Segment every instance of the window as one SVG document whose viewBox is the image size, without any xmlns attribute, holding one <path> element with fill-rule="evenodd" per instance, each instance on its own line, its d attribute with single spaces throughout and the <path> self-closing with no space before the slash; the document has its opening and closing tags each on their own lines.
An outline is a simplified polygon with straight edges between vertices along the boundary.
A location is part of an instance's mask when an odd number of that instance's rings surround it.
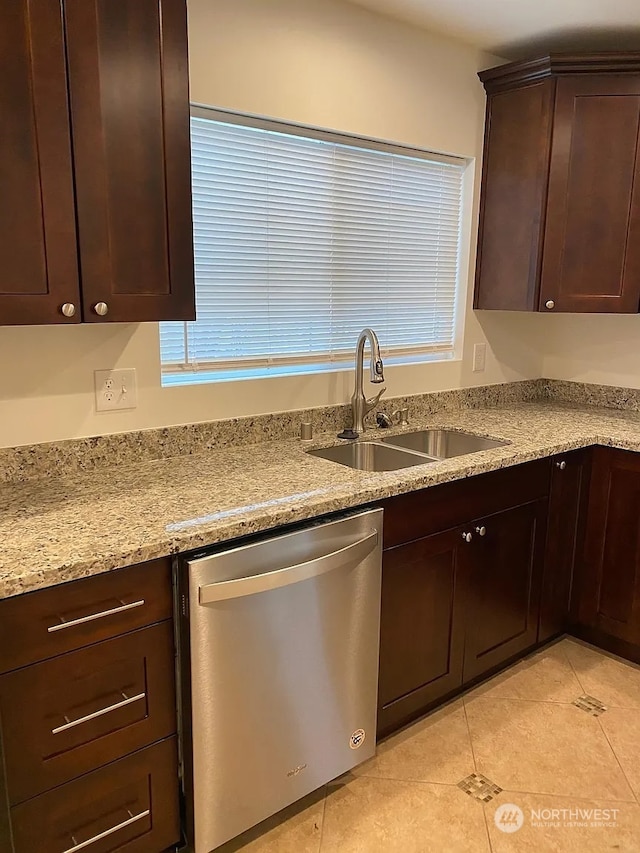
<svg viewBox="0 0 640 853">
<path fill-rule="evenodd" d="M 454 356 L 464 161 L 386 144 L 193 107 L 191 133 L 197 322 L 160 324 L 163 384 L 308 372 L 351 366 L 357 335 L 365 325 L 376 329 L 386 361 L 399 363 Z"/>
</svg>

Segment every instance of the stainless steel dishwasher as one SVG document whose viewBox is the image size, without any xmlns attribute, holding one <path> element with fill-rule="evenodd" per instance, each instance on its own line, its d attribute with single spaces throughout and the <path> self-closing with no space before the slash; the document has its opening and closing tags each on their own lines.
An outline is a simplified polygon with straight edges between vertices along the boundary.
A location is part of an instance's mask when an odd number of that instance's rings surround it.
<svg viewBox="0 0 640 853">
<path fill-rule="evenodd" d="M 188 841 L 196 853 L 206 853 L 372 756 L 375 750 L 381 573 L 382 510 L 370 510 L 226 550 L 197 556 L 183 563 L 177 575 L 181 632 L 182 681 L 181 736 Z"/>
</svg>

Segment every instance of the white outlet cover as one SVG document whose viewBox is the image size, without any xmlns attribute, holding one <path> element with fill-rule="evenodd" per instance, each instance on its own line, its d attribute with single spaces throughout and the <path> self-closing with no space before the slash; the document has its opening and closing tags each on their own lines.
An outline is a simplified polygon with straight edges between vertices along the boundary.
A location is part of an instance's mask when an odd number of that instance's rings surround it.
<svg viewBox="0 0 640 853">
<path fill-rule="evenodd" d="M 475 343 L 473 351 L 473 372 L 483 372 L 486 367 L 486 343 Z"/>
<path fill-rule="evenodd" d="M 94 371 L 95 398 L 96 412 L 102 412 L 120 410 L 129 410 L 137 408 L 137 394 L 136 371 L 133 367 L 128 369 L 120 369 L 98 370 Z"/>
</svg>

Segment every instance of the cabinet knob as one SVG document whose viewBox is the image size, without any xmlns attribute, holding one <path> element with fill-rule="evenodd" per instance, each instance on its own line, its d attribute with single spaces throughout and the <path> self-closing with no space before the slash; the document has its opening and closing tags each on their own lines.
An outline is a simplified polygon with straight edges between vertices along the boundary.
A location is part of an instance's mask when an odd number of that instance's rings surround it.
<svg viewBox="0 0 640 853">
<path fill-rule="evenodd" d="M 545 303 L 545 307 L 549 310 L 553 310 L 555 306 L 555 302 L 553 300 L 549 300 Z"/>
<path fill-rule="evenodd" d="M 564 460 L 560 461 L 556 461 L 555 465 L 558 469 L 562 471 L 566 469 L 566 462 L 567 461 Z"/>
<path fill-rule="evenodd" d="M 108 307 L 107 303 L 103 302 L 98 302 L 92 307 L 95 313 L 100 316 L 105 316 L 108 312 Z"/>
<path fill-rule="evenodd" d="M 482 526 L 478 526 L 475 528 L 476 534 L 477 532 L 479 536 L 483 537 L 485 536 L 487 531 L 485 526 L 483 524 Z"/>
<path fill-rule="evenodd" d="M 76 308 L 74 304 L 66 302 L 62 305 L 60 309 L 61 313 L 66 317 L 70 318 L 74 316 L 76 312 Z"/>
<path fill-rule="evenodd" d="M 471 532 L 463 532 L 462 535 L 463 540 L 467 543 L 469 543 L 472 541 L 473 535 Z"/>
</svg>

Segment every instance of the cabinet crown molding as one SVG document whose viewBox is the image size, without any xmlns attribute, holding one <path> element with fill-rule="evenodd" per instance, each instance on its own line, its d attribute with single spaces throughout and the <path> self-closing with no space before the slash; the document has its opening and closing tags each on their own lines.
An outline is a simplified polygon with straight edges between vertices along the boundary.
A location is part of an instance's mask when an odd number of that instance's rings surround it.
<svg viewBox="0 0 640 853">
<path fill-rule="evenodd" d="M 568 53 L 553 53 L 533 59 L 509 63 L 482 71 L 478 75 L 488 93 L 525 86 L 552 77 L 561 75 L 586 73 L 613 74 L 640 73 L 640 51 L 628 52 Z"/>
</svg>

